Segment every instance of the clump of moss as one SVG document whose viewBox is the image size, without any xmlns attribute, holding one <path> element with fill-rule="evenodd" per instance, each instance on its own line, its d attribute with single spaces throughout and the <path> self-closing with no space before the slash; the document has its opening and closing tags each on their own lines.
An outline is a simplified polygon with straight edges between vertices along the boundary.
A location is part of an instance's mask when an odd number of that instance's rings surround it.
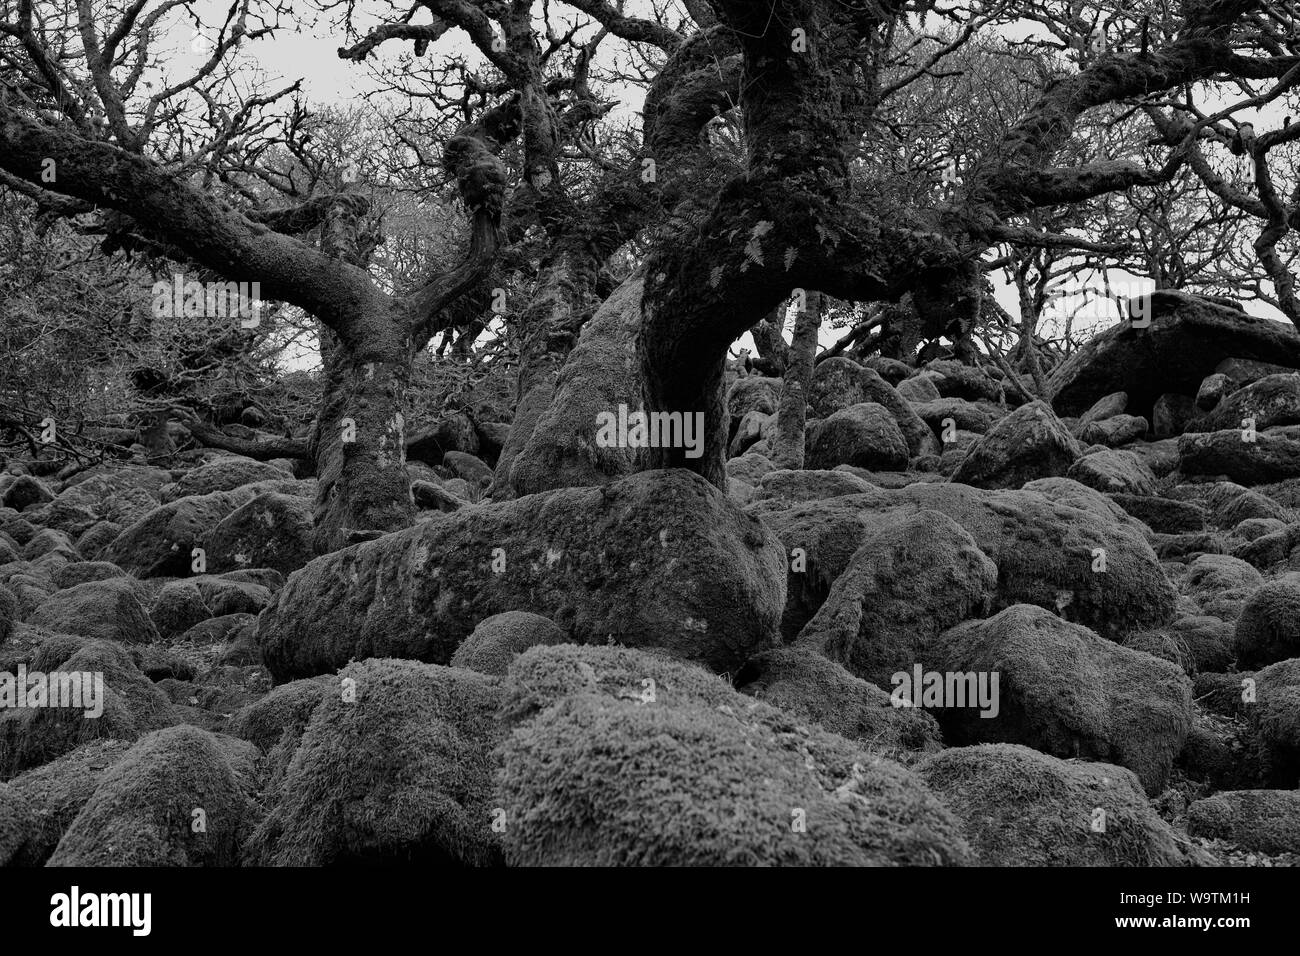
<svg viewBox="0 0 1300 956">
<path fill-rule="evenodd" d="M 241 839 L 255 807 L 249 799 L 255 774 L 256 749 L 250 744 L 185 725 L 158 730 L 141 739 L 107 772 L 87 804 L 63 836 L 50 859 L 50 866 L 231 866 L 237 862 Z"/>
<path fill-rule="evenodd" d="M 1300 791 L 1286 790 L 1242 790 L 1223 792 L 1195 802 L 1188 808 L 1188 831 L 1194 835 L 1227 840 L 1246 848 L 1268 853 L 1300 853 Z"/>
<path fill-rule="evenodd" d="M 510 679 L 526 686 L 512 689 L 510 714 L 523 720 L 501 748 L 500 794 L 505 815 L 505 857 L 513 865 L 926 865 L 967 863 L 970 853 L 953 818 L 917 778 L 900 765 L 737 692 L 696 668 L 623 648 L 565 647 L 528 650 L 511 668 Z"/>
<path fill-rule="evenodd" d="M 450 665 L 498 676 L 505 674 L 511 661 L 520 653 L 533 646 L 562 644 L 570 640 L 564 631 L 546 617 L 526 611 L 510 611 L 488 617 L 479 623 L 451 657 Z"/>
<path fill-rule="evenodd" d="M 107 772 L 129 751 L 131 744 L 117 740 L 101 740 L 88 743 L 50 763 L 15 777 L 9 784 L 14 791 L 25 798 L 34 815 L 34 830 L 16 861 L 16 865 L 39 866 L 46 862 L 69 827 L 88 802 Z"/>
<path fill-rule="evenodd" d="M 172 724 L 175 719 L 166 696 L 137 669 L 126 650 L 116 643 L 58 635 L 38 648 L 28 666 L 30 670 L 103 674 L 103 712 L 99 717 L 87 719 L 82 709 L 49 707 L 0 710 L 0 777 L 7 778 L 61 756 L 92 740 L 107 739 L 134 741 L 147 732 Z"/>
<path fill-rule="evenodd" d="M 751 695 L 794 716 L 813 721 L 826 730 L 876 750 L 939 750 L 942 745 L 938 723 L 933 716 L 920 709 L 895 707 L 888 692 L 851 674 L 839 665 L 814 652 L 797 648 L 783 648 L 758 655 L 748 663 L 746 669 L 756 675 L 740 689 Z"/>
<path fill-rule="evenodd" d="M 983 866 L 1166 866 L 1213 863 L 1176 834 L 1149 806 L 1139 781 L 1131 771 L 1109 764 L 1063 761 L 1017 744 L 993 744 L 949 749 L 926 760 L 916 771 L 962 821 L 964 831 Z"/>
<path fill-rule="evenodd" d="M 493 831 L 492 770 L 490 754 L 500 735 L 495 719 L 501 696 L 497 680 L 460 669 L 392 659 L 371 659 L 345 668 L 314 709 L 278 786 L 269 796 L 270 811 L 250 843 L 247 859 L 257 865 L 299 865 L 417 863 L 487 865 L 499 862 L 498 834 Z M 296 721 L 310 706 L 314 692 L 305 686 L 276 704 Z M 272 722 L 266 712 L 244 714 L 238 726 L 268 740 L 260 728 Z"/>
</svg>

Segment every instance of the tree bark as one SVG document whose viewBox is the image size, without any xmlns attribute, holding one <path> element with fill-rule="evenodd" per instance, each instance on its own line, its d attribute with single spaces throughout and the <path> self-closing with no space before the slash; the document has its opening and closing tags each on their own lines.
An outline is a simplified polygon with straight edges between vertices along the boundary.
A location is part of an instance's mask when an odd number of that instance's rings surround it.
<svg viewBox="0 0 1300 956">
<path fill-rule="evenodd" d="M 789 351 L 789 361 L 785 371 L 783 388 L 777 414 L 776 431 L 770 458 L 778 468 L 803 469 L 805 459 L 805 429 L 808 391 L 811 384 L 819 330 L 824 302 L 821 293 L 806 292 L 805 308 L 798 313 Z"/>
</svg>

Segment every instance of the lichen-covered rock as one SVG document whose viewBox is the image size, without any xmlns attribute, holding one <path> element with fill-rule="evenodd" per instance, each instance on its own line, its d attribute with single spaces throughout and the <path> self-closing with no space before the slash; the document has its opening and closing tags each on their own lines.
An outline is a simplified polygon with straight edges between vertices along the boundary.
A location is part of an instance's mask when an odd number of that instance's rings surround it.
<svg viewBox="0 0 1300 956">
<path fill-rule="evenodd" d="M 1200 419 L 1189 425 L 1187 430 L 1196 432 L 1241 429 L 1247 419 L 1253 420 L 1255 429 L 1261 430 L 1276 425 L 1300 424 L 1300 374 L 1292 373 L 1267 375 L 1231 394 Z"/>
<path fill-rule="evenodd" d="M 988 620 L 965 622 L 940 637 L 945 654 L 934 671 L 999 675 L 998 709 L 994 717 L 975 707 L 943 707 L 938 718 L 950 743 L 1020 743 L 1059 757 L 1076 757 L 1117 763 L 1134 771 L 1149 793 L 1160 792 L 1191 725 L 1191 683 L 1179 666 L 1105 640 L 1084 627 L 1069 623 L 1040 608 L 1018 604 Z"/>
<path fill-rule="evenodd" d="M 1041 402 L 1033 402 L 1021 407 L 992 427 L 970 450 L 951 477 L 953 482 L 989 489 L 1018 489 L 1030 480 L 1051 476 L 1063 476 L 1084 451 L 1047 405 Z"/>
<path fill-rule="evenodd" d="M 1232 481 L 1248 486 L 1300 477 L 1300 440 L 1292 429 L 1273 429 L 1251 433 L 1239 427 L 1232 430 L 1223 430 L 1204 433 L 1186 433 L 1179 438 L 1180 469 L 1184 475 L 1224 476 Z"/>
<path fill-rule="evenodd" d="M 253 809 L 250 798 L 254 789 L 256 750 L 251 744 L 184 725 L 157 731 L 140 740 L 107 771 L 96 790 L 57 845 L 48 865 L 54 866 L 235 866 L 245 827 L 251 822 Z"/>
<path fill-rule="evenodd" d="M 457 649 L 450 661 L 451 666 L 465 668 L 489 675 L 504 675 L 514 657 L 533 646 L 568 643 L 568 636 L 548 618 L 526 611 L 509 611 L 489 617 L 478 623 L 467 639 Z"/>
<path fill-rule="evenodd" d="M 950 749 L 929 758 L 917 768 L 919 774 L 957 816 L 982 866 L 1169 866 L 1213 864 L 1206 854 L 1189 847 L 1150 807 L 1138 781 L 1130 771 L 1110 764 L 1064 761 L 1015 744 L 991 744 Z"/>
<path fill-rule="evenodd" d="M 292 575 L 260 619 L 257 639 L 268 668 L 279 681 L 333 671 L 355 657 L 398 656 L 445 664 L 476 623 L 493 614 L 526 607 L 551 619 L 574 640 L 661 648 L 720 670 L 734 670 L 752 653 L 774 642 L 784 599 L 786 555 L 762 522 L 739 511 L 721 492 L 690 472 L 670 470 L 642 472 L 604 488 L 566 489 L 456 513 L 322 557 Z"/>
<path fill-rule="evenodd" d="M 236 509 L 220 521 L 204 539 L 208 569 L 213 573 L 250 568 L 273 568 L 287 575 L 314 558 L 313 541 L 312 501 L 301 497 L 268 492 L 259 495 Z"/>
</svg>

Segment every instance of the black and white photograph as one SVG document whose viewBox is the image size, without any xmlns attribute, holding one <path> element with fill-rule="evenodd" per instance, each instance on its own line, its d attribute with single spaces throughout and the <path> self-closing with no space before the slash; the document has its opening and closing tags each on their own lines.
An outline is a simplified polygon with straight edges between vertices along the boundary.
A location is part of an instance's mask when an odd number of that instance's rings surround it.
<svg viewBox="0 0 1300 956">
<path fill-rule="evenodd" d="M 1289 918 L 1267 889 L 1300 860 L 1300 9 L 1290 0 L 0 0 L 0 907 L 29 927 L 88 939 L 195 938 L 185 894 L 297 899 L 295 920 L 323 928 L 354 886 L 443 885 L 567 895 L 568 879 L 507 872 L 544 869 L 891 868 L 845 885 L 883 911 L 949 895 L 1025 921 L 1070 878 L 1089 881 L 1070 907 L 1110 940 L 1200 933 L 1228 947 Z M 418 925 L 410 905 L 373 904 L 376 926 Z M 640 892 L 696 896 L 687 874 Z M 798 885 L 754 890 L 781 905 Z"/>
</svg>

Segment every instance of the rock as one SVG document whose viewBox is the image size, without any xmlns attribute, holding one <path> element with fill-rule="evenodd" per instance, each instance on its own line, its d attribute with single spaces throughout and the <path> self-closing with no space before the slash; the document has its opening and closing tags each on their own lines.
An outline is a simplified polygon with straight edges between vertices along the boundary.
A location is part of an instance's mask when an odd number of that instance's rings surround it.
<svg viewBox="0 0 1300 956">
<path fill-rule="evenodd" d="M 1233 548 L 1232 556 L 1248 563 L 1257 568 L 1268 569 L 1286 560 L 1296 547 L 1300 546 L 1300 522 L 1267 533 Z M 1245 519 L 1249 521 L 1270 521 L 1275 519 Z"/>
<path fill-rule="evenodd" d="M 427 510 L 436 510 L 446 513 L 456 511 L 467 506 L 469 502 L 463 498 L 453 493 L 442 484 L 421 480 L 416 480 L 411 483 L 413 501 L 419 508 Z"/>
<path fill-rule="evenodd" d="M 1147 329 L 1136 328 L 1126 320 L 1096 336 L 1054 369 L 1047 380 L 1054 407 L 1060 414 L 1080 414 L 1101 396 L 1121 389 L 1129 394 L 1128 412 L 1147 417 L 1160 394 L 1192 394 L 1223 359 L 1235 356 L 1283 362 L 1290 367 L 1300 368 L 1300 335 L 1287 324 L 1248 315 L 1244 311 L 1181 291 L 1161 290 L 1143 298 L 1151 323 Z"/>
<path fill-rule="evenodd" d="M 90 561 L 83 561 L 69 564 L 55 570 L 52 575 L 57 588 L 61 590 L 74 587 L 81 584 L 121 577 L 125 577 L 125 571 L 110 562 Z"/>
<path fill-rule="evenodd" d="M 1238 558 L 1226 555 L 1207 554 L 1197 558 L 1189 565 L 1186 583 L 1187 592 L 1200 604 L 1225 592 L 1240 589 L 1252 590 L 1262 585 L 1264 579 L 1255 568 Z"/>
<path fill-rule="evenodd" d="M 770 459 L 764 456 L 755 454 L 747 454 L 729 460 L 726 464 L 726 469 L 729 477 L 742 481 L 752 486 L 757 486 L 763 476 L 775 470 L 775 466 Z"/>
<path fill-rule="evenodd" d="M 776 414 L 784 381 L 779 378 L 750 375 L 736 380 L 728 389 L 726 399 L 729 413 L 734 423 L 744 418 L 748 412 L 757 412 L 766 415 Z"/>
<path fill-rule="evenodd" d="M 1270 534 L 1287 529 L 1287 525 L 1278 519 L 1268 518 L 1248 518 L 1235 525 L 1229 533 L 1232 538 L 1245 542 L 1251 542 Z M 1300 527 L 1296 530 L 1300 534 Z"/>
<path fill-rule="evenodd" d="M 1284 508 L 1258 490 L 1249 489 L 1232 482 L 1213 482 L 1209 483 L 1176 486 L 1169 492 L 1170 496 L 1182 500 L 1194 500 L 1210 510 L 1209 523 L 1217 528 L 1232 528 L 1248 518 L 1273 518 L 1289 522 L 1290 517 Z"/>
<path fill-rule="evenodd" d="M 738 457 L 761 439 L 763 430 L 771 420 L 773 416 L 757 411 L 749 411 L 741 418 L 729 446 L 728 458 Z"/>
<path fill-rule="evenodd" d="M 132 746 L 127 742 L 118 740 L 99 740 L 86 744 L 43 766 L 28 771 L 10 780 L 9 787 L 25 800 L 33 815 L 34 825 L 13 866 L 44 866 L 67 830 L 89 801 L 107 773 Z M 0 833 L 5 829 L 0 823 Z"/>
<path fill-rule="evenodd" d="M 1187 825 L 1189 834 L 1212 839 L 1226 840 L 1245 848 L 1271 854 L 1300 853 L 1300 790 L 1239 790 L 1218 793 L 1192 803 L 1188 809 Z"/>
<path fill-rule="evenodd" d="M 69 562 L 81 559 L 73 547 L 70 539 L 64 533 L 48 528 L 44 528 L 37 532 L 24 547 L 23 557 L 30 562 L 51 553 L 62 553 Z"/>
<path fill-rule="evenodd" d="M 1033 402 L 1020 408 L 999 422 L 973 446 L 952 476 L 953 482 L 989 489 L 1014 489 L 1033 479 L 1055 475 L 1064 475 L 1082 453 L 1082 449 L 1047 406 L 1041 402 Z"/>
<path fill-rule="evenodd" d="M 959 398 L 940 398 L 924 403 L 913 403 L 912 407 L 925 423 L 941 438 L 945 429 L 949 428 L 949 423 L 957 429 L 982 434 L 986 433 L 994 424 L 994 417 L 984 407 Z"/>
<path fill-rule="evenodd" d="M 969 621 L 943 634 L 939 640 L 947 653 L 934 670 L 952 673 L 999 674 L 998 711 L 992 718 L 976 707 L 947 707 L 939 713 L 946 741 L 962 745 L 977 743 L 1019 743 L 1053 755 L 1118 763 L 1134 771 L 1149 794 L 1160 792 L 1191 725 L 1191 683 L 1179 667 L 1105 640 L 1087 628 L 1064 621 L 1041 608 L 1019 604 L 986 621 Z"/>
<path fill-rule="evenodd" d="M 982 617 L 991 605 L 998 580 L 998 569 L 978 547 L 970 535 L 946 515 L 936 511 L 923 511 L 886 522 L 867 538 L 838 578 L 820 609 L 799 634 L 798 645 L 844 666 L 850 673 L 881 686 L 891 686 L 891 676 L 898 672 L 910 673 L 917 662 L 927 667 L 934 659 L 933 640 L 947 628 L 972 617 Z"/>
<path fill-rule="evenodd" d="M 20 475 L 16 476 L 0 475 L 0 506 L 11 508 L 19 512 L 54 500 L 54 495 L 42 481 L 30 475 Z"/>
<path fill-rule="evenodd" d="M 468 509 L 319 558 L 292 575 L 259 621 L 258 639 L 266 664 L 277 681 L 333 671 L 354 658 L 397 655 L 444 663 L 480 620 L 503 611 L 528 608 L 551 619 L 575 641 L 657 647 L 721 670 L 731 670 L 774 639 L 784 599 L 785 553 L 761 522 L 740 512 L 722 493 L 691 472 L 670 470 L 642 472 L 604 488 L 569 489 Z"/>
<path fill-rule="evenodd" d="M 934 383 L 934 376 L 922 373 L 910 377 L 902 381 L 895 387 L 901 397 L 914 404 L 934 401 L 942 397 Z"/>
<path fill-rule="evenodd" d="M 269 463 L 238 456 L 220 457 L 187 473 L 173 485 L 163 487 L 160 498 L 164 504 L 175 502 L 187 497 L 209 495 L 220 492 L 227 492 L 258 482 L 274 480 L 293 480 L 293 475 Z"/>
<path fill-rule="evenodd" d="M 791 506 L 780 502 L 759 501 L 748 510 L 763 517 L 789 553 L 798 547 L 804 552 L 803 571 L 791 567 L 787 582 L 789 597 L 781 629 L 789 640 L 817 609 L 868 534 L 890 519 L 892 511 L 907 514 L 927 509 L 944 513 L 964 528 L 1000 571 L 995 609 L 1025 602 L 1045 607 L 1117 641 L 1130 631 L 1158 627 L 1172 618 L 1177 595 L 1141 533 L 1091 511 L 1053 502 L 1040 493 L 1030 490 L 989 492 L 954 484 L 913 484 L 892 492 L 878 489 L 867 495 L 851 495 Z M 1104 549 L 1108 571 L 1094 574 L 1091 569 Z M 1074 483 L 1084 493 L 1097 494 Z"/>
<path fill-rule="evenodd" d="M 1086 455 L 1074 462 L 1066 472 L 1067 477 L 1099 491 L 1132 495 L 1154 495 L 1156 490 L 1156 478 L 1138 456 L 1126 451 L 1108 450 Z"/>
<path fill-rule="evenodd" d="M 1100 398 L 1089 408 L 1080 415 L 1074 433 L 1079 434 L 1091 424 L 1125 413 L 1128 403 L 1128 393 L 1123 391 L 1111 393 Z"/>
<path fill-rule="evenodd" d="M 93 559 L 119 535 L 124 530 L 122 526 L 114 522 L 100 521 L 90 527 L 75 542 L 75 549 L 84 557 Z"/>
<path fill-rule="evenodd" d="M 83 708 L 42 707 L 0 710 L 0 778 L 6 778 L 54 759 L 96 739 L 137 740 L 141 735 L 172 723 L 169 703 L 159 690 L 138 671 L 121 645 L 104 641 L 87 642 L 83 637 L 55 638 L 40 647 L 27 666 L 28 673 L 103 674 L 102 716 L 87 719 Z"/>
<path fill-rule="evenodd" d="M 263 793 L 278 793 L 284 777 L 315 711 L 326 697 L 341 697 L 342 684 L 337 676 L 330 675 L 278 685 L 257 700 L 246 705 L 232 715 L 227 728 L 229 733 L 251 742 L 264 753 L 263 770 Z"/>
<path fill-rule="evenodd" d="M 1156 476 L 1162 478 L 1177 470 L 1179 463 L 1177 440 L 1172 438 L 1151 442 L 1132 442 L 1126 450 L 1138 456 Z"/>
<path fill-rule="evenodd" d="M 286 574 L 298 569 L 314 557 L 312 509 L 312 502 L 307 499 L 271 492 L 258 495 L 236 509 L 220 521 L 204 539 L 208 569 L 217 572 L 247 568 L 271 568 Z"/>
<path fill-rule="evenodd" d="M 883 406 L 894 419 L 906 442 L 909 456 L 938 451 L 933 434 L 913 409 L 886 380 L 873 370 L 843 357 L 834 357 L 816 365 L 808 397 L 808 414 L 810 419 L 828 419 L 837 412 L 859 404 L 872 403 Z"/>
<path fill-rule="evenodd" d="M 37 827 L 33 811 L 24 797 L 7 784 L 0 783 L 0 867 L 8 867 L 17 865 L 36 833 Z"/>
<path fill-rule="evenodd" d="M 877 487 L 865 479 L 844 470 L 791 470 L 779 469 L 764 474 L 759 481 L 754 499 L 792 504 L 801 502 L 818 500 L 850 494 L 870 494 L 877 491 Z"/>
<path fill-rule="evenodd" d="M 1196 402 L 1191 396 L 1166 392 L 1155 400 L 1151 415 L 1151 431 L 1156 438 L 1169 438 L 1182 434 L 1196 415 Z"/>
<path fill-rule="evenodd" d="M 192 552 L 223 519 L 257 495 L 256 491 L 241 487 L 234 491 L 223 491 L 205 495 L 179 498 L 156 509 L 126 529 L 100 553 L 99 558 L 111 562 L 140 577 L 183 576 L 190 574 L 194 557 Z"/>
<path fill-rule="evenodd" d="M 45 509 L 45 524 L 76 538 L 101 521 L 107 521 L 124 526 L 134 523 L 159 505 L 158 492 L 133 484 L 135 470 L 127 470 L 119 473 L 93 475 L 85 480 L 64 489 Z"/>
<path fill-rule="evenodd" d="M 641 321 L 642 277 L 634 275 L 618 286 L 582 327 L 577 344 L 559 372 L 553 397 L 521 449 L 510 464 L 509 482 L 520 496 L 559 488 L 608 484 L 636 471 L 637 449 L 599 446 L 596 440 L 600 412 L 617 412 L 621 404 L 635 410 L 641 406 L 641 385 L 635 344 Z"/>
<path fill-rule="evenodd" d="M 485 674 L 500 676 L 504 675 L 514 657 L 533 646 L 569 643 L 568 635 L 546 617 L 525 611 L 511 611 L 491 616 L 478 623 L 470 635 L 457 649 L 450 661 L 451 666 L 464 668 Z"/>
<path fill-rule="evenodd" d="M 1236 624 L 1235 643 L 1239 665 L 1244 668 L 1255 669 L 1284 660 L 1300 657 L 1300 574 L 1293 573 L 1265 584 L 1253 592 Z"/>
<path fill-rule="evenodd" d="M 1104 420 L 1092 423 L 1082 430 L 1081 439 L 1085 445 L 1102 445 L 1113 448 L 1121 446 L 1144 437 L 1148 431 L 1148 424 L 1146 419 L 1140 416 L 1119 415 Z"/>
<path fill-rule="evenodd" d="M 1234 641 L 1234 625 L 1216 617 L 1205 615 L 1192 615 L 1177 618 L 1166 627 L 1166 632 L 1174 643 L 1182 648 L 1192 667 L 1186 669 L 1191 676 L 1202 671 L 1225 671 L 1235 658 Z"/>
<path fill-rule="evenodd" d="M 1300 659 L 1290 659 L 1269 665 L 1253 675 L 1245 674 L 1229 675 L 1237 680 L 1236 697 L 1242 701 L 1237 706 L 1245 712 L 1252 732 L 1258 743 L 1265 783 L 1270 786 L 1293 789 L 1300 785 Z"/>
<path fill-rule="evenodd" d="M 1246 486 L 1300 477 L 1300 441 L 1293 432 L 1274 430 L 1254 433 L 1249 440 L 1247 430 L 1239 429 L 1202 433 L 1187 433 L 1179 438 L 1180 469 L 1186 475 L 1221 475 Z"/>
<path fill-rule="evenodd" d="M 1247 419 L 1253 419 L 1255 428 L 1261 430 L 1277 425 L 1300 424 L 1300 374 L 1292 372 L 1287 374 L 1269 375 L 1233 393 L 1200 419 L 1189 426 L 1188 431 L 1211 432 L 1221 430 L 1240 430 Z"/>
<path fill-rule="evenodd" d="M 830 469 L 842 463 L 866 468 L 891 469 L 905 467 L 908 459 L 908 446 L 894 419 L 884 407 L 873 403 L 860 403 L 838 411 L 814 425 L 808 439 L 807 453 L 808 465 L 815 469 Z"/>
<path fill-rule="evenodd" d="M 212 614 L 196 584 L 191 580 L 178 580 L 166 584 L 159 592 L 150 611 L 150 616 L 162 640 L 171 640 L 201 621 L 208 619 Z"/>
<path fill-rule="evenodd" d="M 52 866 L 233 866 L 237 861 L 241 835 L 252 811 L 250 798 L 254 785 L 256 749 L 250 744 L 227 737 L 219 737 L 189 725 L 156 731 L 137 742 L 105 775 L 95 792 L 59 842 L 48 864 Z M 200 810 L 204 827 L 194 826 Z"/>
<path fill-rule="evenodd" d="M 474 422 L 469 415 L 461 411 L 452 410 L 442 412 L 439 419 L 424 427 L 408 433 L 406 448 L 407 460 L 437 465 L 443 461 L 446 452 L 454 450 L 477 456 L 479 449 L 479 437 Z"/>
<path fill-rule="evenodd" d="M 89 582 L 59 591 L 47 598 L 28 618 L 28 623 L 54 632 L 81 635 L 89 638 L 131 644 L 158 641 L 158 632 L 141 602 L 136 582 L 124 577 L 114 577 L 105 580 Z"/>
<path fill-rule="evenodd" d="M 991 744 L 950 749 L 931 757 L 917 768 L 919 774 L 957 816 L 982 866 L 1177 866 L 1210 862 L 1204 853 L 1189 846 L 1151 808 L 1134 773 L 1111 764 L 1064 761 L 1015 744 Z"/>
<path fill-rule="evenodd" d="M 281 781 L 269 798 L 270 810 L 250 841 L 246 858 L 254 865 L 302 866 L 411 864 L 490 866 L 500 861 L 499 838 L 493 826 L 493 763 L 489 755 L 502 736 L 495 719 L 501 696 L 497 680 L 466 671 L 409 661 L 374 659 L 345 667 L 340 673 L 341 689 L 321 694 Z M 506 814 L 507 831 L 518 824 Z"/>
<path fill-rule="evenodd" d="M 866 747 L 881 750 L 935 751 L 941 748 L 939 728 L 934 718 L 923 710 L 900 708 L 894 705 L 888 692 L 851 674 L 842 667 L 817 653 L 795 647 L 765 651 L 751 659 L 738 679 L 742 691 L 795 717 L 813 722 L 825 730 Z"/>
<path fill-rule="evenodd" d="M 1195 408 L 1204 412 L 1211 411 L 1238 386 L 1222 373 L 1214 373 L 1204 378 L 1197 390 L 1195 401 Z"/>
<path fill-rule="evenodd" d="M 862 365 L 875 371 L 896 388 L 902 381 L 915 373 L 915 369 L 906 362 L 877 354 L 863 357 L 860 361 Z"/>
<path fill-rule="evenodd" d="M 950 360 L 936 360 L 928 363 L 924 371 L 933 376 L 936 386 L 942 397 L 955 397 L 973 401 L 984 400 L 1000 403 L 1002 399 L 1002 387 L 987 375 L 978 369 Z"/>
<path fill-rule="evenodd" d="M 445 452 L 442 464 L 452 470 L 456 476 L 466 481 L 472 486 L 489 484 L 493 476 L 493 470 L 475 455 L 453 450 Z"/>
<path fill-rule="evenodd" d="M 178 636 L 177 643 L 186 646 L 209 647 L 224 644 L 237 638 L 240 631 L 255 625 L 256 619 L 255 615 L 244 612 L 235 612 L 209 618 L 193 625 Z"/>
<path fill-rule="evenodd" d="M 14 593 L 5 584 L 0 584 L 0 645 L 4 644 L 12 634 L 14 625 L 17 619 L 18 600 Z"/>
<path fill-rule="evenodd" d="M 903 767 L 740 693 L 689 665 L 630 650 L 589 647 L 532 648 L 511 665 L 506 712 L 515 716 L 515 731 L 501 746 L 500 798 L 508 823 L 504 836 L 506 863 L 515 866 L 558 865 L 937 865 L 966 863 L 970 855 L 949 812 Z"/>
<path fill-rule="evenodd" d="M 1176 534 L 1205 531 L 1208 513 L 1205 508 L 1195 503 L 1160 497 L 1145 493 L 1121 493 L 1109 493 L 1110 498 L 1130 515 L 1146 524 L 1154 531 L 1166 534 Z M 1107 454 L 1125 454 L 1121 452 L 1108 452 Z"/>
</svg>

